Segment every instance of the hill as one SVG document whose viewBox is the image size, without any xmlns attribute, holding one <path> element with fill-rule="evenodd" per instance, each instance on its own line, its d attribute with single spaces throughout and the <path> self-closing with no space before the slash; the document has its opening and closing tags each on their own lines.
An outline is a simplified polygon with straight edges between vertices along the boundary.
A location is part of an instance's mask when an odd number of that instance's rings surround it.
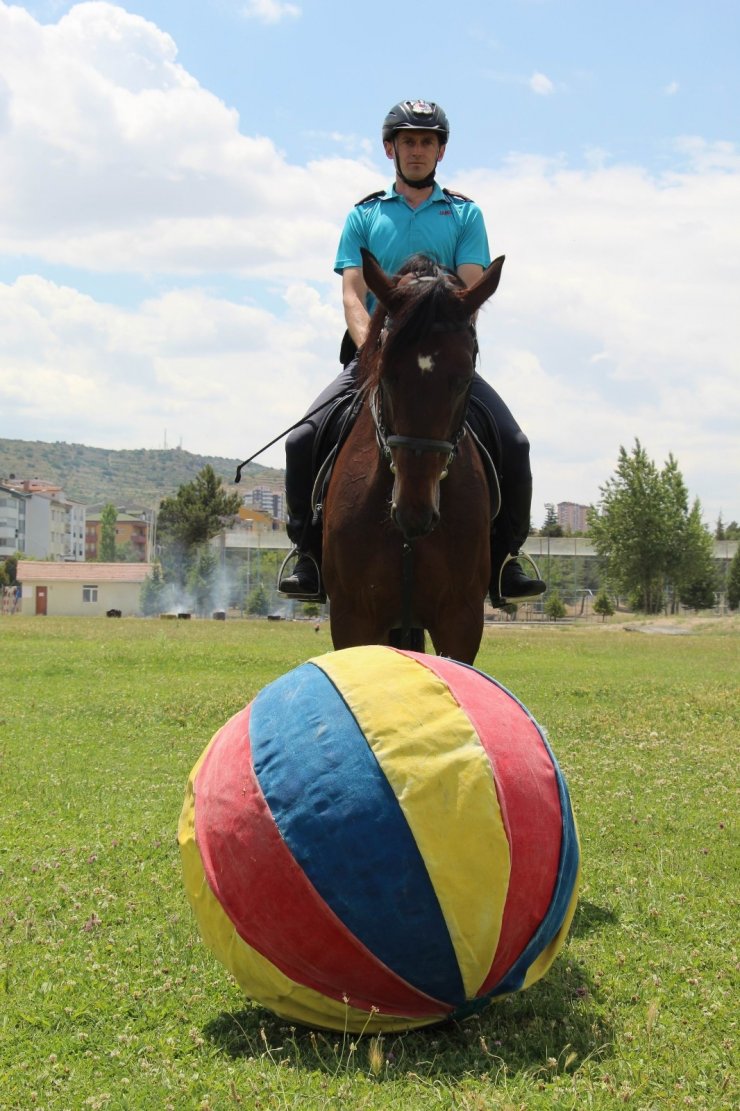
<svg viewBox="0 0 740 1111">
<path fill-rule="evenodd" d="M 0 438 L 0 481 L 14 475 L 17 479 L 38 478 L 60 486 L 70 499 L 88 505 L 111 502 L 117 506 L 146 508 L 158 505 L 162 498 L 173 495 L 181 485 L 191 480 L 208 463 L 231 489 L 246 490 L 255 485 L 264 485 L 279 491 L 284 487 L 284 471 L 251 463 L 243 472 L 240 487 L 232 484 L 239 460 L 194 454 L 180 448 L 162 449 L 111 450 L 61 442 L 26 441 Z"/>
</svg>

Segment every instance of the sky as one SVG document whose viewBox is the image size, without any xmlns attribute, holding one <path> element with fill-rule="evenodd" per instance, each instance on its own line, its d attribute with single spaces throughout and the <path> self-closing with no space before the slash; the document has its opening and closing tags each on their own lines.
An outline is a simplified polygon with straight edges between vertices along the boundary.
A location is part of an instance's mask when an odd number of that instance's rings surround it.
<svg viewBox="0 0 740 1111">
<path fill-rule="evenodd" d="M 708 524 L 740 518 L 740 5 L 734 0 L 478 0 L 379 6 L 347 0 L 128 0 L 123 4 L 50 0 L 15 5 L 0 1 L 0 437 L 66 442 L 113 449 L 176 447 L 199 453 L 244 459 L 296 421 L 336 373 L 344 323 L 334 257 L 344 218 L 356 200 L 392 181 L 380 139 L 381 119 L 397 100 L 423 98 L 441 103 L 451 120 L 451 137 L 438 180 L 473 197 L 484 211 L 493 255 L 506 254 L 501 286 L 479 317 L 480 371 L 501 394 L 532 442 L 533 524 L 541 525 L 549 502 L 596 503 L 620 453 L 639 440 L 659 467 L 672 453 Z M 285 465 L 282 442 L 257 460 L 271 466 Z"/>
</svg>

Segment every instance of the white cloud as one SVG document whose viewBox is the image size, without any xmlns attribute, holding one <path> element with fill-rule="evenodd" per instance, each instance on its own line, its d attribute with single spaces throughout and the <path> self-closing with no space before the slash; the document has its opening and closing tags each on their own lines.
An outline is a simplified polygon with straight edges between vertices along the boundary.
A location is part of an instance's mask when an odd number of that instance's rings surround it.
<svg viewBox="0 0 740 1111">
<path fill-rule="evenodd" d="M 664 94 L 668 96 L 673 96 L 677 94 L 680 87 L 678 81 L 672 81 L 666 85 L 663 90 Z"/>
<path fill-rule="evenodd" d="M 296 166 L 182 68 L 172 40 L 149 22 L 106 3 L 78 5 L 56 24 L 39 25 L 24 9 L 0 3 L 0 257 L 18 276 L 0 287 L 0 434 L 117 447 L 161 444 L 163 429 L 187 448 L 227 455 L 249 454 L 291 423 L 335 373 L 342 322 L 338 279 L 330 272 L 342 219 L 357 197 L 385 183 L 385 166 L 372 167 L 365 152 Z M 676 144 L 683 166 L 658 177 L 595 152 L 582 170 L 534 156 L 512 156 L 501 170 L 479 169 L 445 181 L 477 199 L 485 211 L 494 252 L 507 254 L 501 288 L 481 315 L 482 369 L 516 414 L 532 440 L 537 523 L 545 501 L 592 501 L 615 466 L 619 446 L 639 437 L 659 463 L 672 451 L 709 517 L 740 518 L 737 448 L 740 401 L 738 298 L 740 291 L 740 152 L 736 146 L 687 135 Z M 98 272 L 107 290 L 117 275 L 150 278 L 155 294 L 125 307 L 63 284 L 49 264 Z M 262 460 L 280 466 L 280 444 Z"/>
<path fill-rule="evenodd" d="M 537 501 L 560 501 L 568 470 L 572 470 L 572 500 L 590 501 L 613 469 L 620 443 L 629 446 L 636 435 L 660 462 L 672 451 L 678 458 L 693 493 L 700 495 L 710 517 L 723 505 L 737 517 L 739 488 L 736 444 L 740 427 L 740 378 L 737 365 L 740 331 L 735 308 L 740 290 L 740 226 L 734 216 L 740 199 L 740 168 L 726 169 L 730 153 L 723 149 L 721 169 L 700 146 L 698 167 L 659 179 L 627 166 L 577 171 L 532 160 L 512 160 L 505 173 L 468 176 L 464 187 L 486 210 L 495 253 L 507 253 L 501 286 L 490 308 L 482 314 L 481 339 L 486 358 L 483 370 L 520 418 L 532 441 Z M 541 368 L 540 377 L 532 378 L 532 365 Z M 544 499 L 537 491 L 549 484 Z"/>
<path fill-rule="evenodd" d="M 328 131 L 312 130 L 303 133 L 307 139 L 327 140 L 341 148 L 349 157 L 358 156 L 371 160 L 377 151 L 376 144 L 365 136 L 354 134 L 347 134 L 336 131 Z"/>
<path fill-rule="evenodd" d="M 241 10 L 246 18 L 252 18 L 267 24 L 274 24 L 285 18 L 295 18 L 301 16 L 301 9 L 298 5 L 277 0 L 248 0 Z"/>
<path fill-rule="evenodd" d="M 229 455 L 248 454 L 293 422 L 330 376 L 342 327 L 339 305 L 325 301 L 311 288 L 296 284 L 286 288 L 282 314 L 229 301 L 197 288 L 170 292 L 130 309 L 100 302 L 34 275 L 0 287 L 0 331 L 4 337 L 0 359 L 0 395 L 6 435 L 31 420 L 41 439 L 65 439 L 92 444 L 111 443 L 124 448 L 158 444 L 166 427 L 190 449 Z M 271 460 L 280 466 L 280 449 L 276 449 Z"/>
<path fill-rule="evenodd" d="M 551 95 L 554 91 L 554 83 L 543 73 L 536 72 L 529 78 L 529 86 L 532 91 L 538 95 L 547 96 Z"/>
<path fill-rule="evenodd" d="M 269 139 L 244 135 L 238 115 L 201 86 L 177 63 L 174 43 L 152 24 L 110 4 L 79 4 L 56 25 L 40 26 L 24 10 L 0 4 L 0 68 L 6 85 L 0 92 L 0 117 L 7 121 L 0 145 L 0 251 L 100 270 L 195 272 L 220 268 L 243 273 L 269 273 L 279 258 L 303 275 L 335 249 L 337 213 L 357 199 L 357 164 L 340 157 L 319 170 L 290 165 Z M 305 200 L 305 211 L 293 204 L 298 194 Z"/>
</svg>

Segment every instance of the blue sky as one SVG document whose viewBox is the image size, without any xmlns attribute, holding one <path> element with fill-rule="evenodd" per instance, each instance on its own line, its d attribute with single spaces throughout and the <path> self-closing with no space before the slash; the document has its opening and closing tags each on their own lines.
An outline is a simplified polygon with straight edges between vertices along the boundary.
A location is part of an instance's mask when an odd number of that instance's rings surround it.
<svg viewBox="0 0 740 1111">
<path fill-rule="evenodd" d="M 672 451 L 707 520 L 740 518 L 739 457 L 740 152 L 738 145 L 740 6 L 734 0 L 613 2 L 605 0 L 481 0 L 379 8 L 343 0 L 245 0 L 8 4 L 0 1 L 0 434 L 25 439 L 63 440 L 113 448 L 182 443 L 189 450 L 236 456 L 249 454 L 296 418 L 334 373 L 343 318 L 332 258 L 349 205 L 390 178 L 378 137 L 382 117 L 396 99 L 421 96 L 441 102 L 451 119 L 452 135 L 440 178 L 479 200 L 494 252 L 508 255 L 501 288 L 481 319 L 482 371 L 501 392 L 530 436 L 535 476 L 534 521 L 541 524 L 545 501 L 595 501 L 621 446 L 638 436 L 658 464 Z M 262 461 L 282 465 L 279 445 Z"/>
</svg>

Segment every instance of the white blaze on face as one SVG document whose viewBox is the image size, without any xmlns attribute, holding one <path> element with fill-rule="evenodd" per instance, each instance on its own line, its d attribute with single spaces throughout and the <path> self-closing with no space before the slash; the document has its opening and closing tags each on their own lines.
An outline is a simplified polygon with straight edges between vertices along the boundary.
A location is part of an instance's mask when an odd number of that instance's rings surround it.
<svg viewBox="0 0 740 1111">
<path fill-rule="evenodd" d="M 418 364 L 419 368 L 423 374 L 429 373 L 434 370 L 434 362 L 432 357 L 427 355 L 418 355 Z"/>
</svg>

